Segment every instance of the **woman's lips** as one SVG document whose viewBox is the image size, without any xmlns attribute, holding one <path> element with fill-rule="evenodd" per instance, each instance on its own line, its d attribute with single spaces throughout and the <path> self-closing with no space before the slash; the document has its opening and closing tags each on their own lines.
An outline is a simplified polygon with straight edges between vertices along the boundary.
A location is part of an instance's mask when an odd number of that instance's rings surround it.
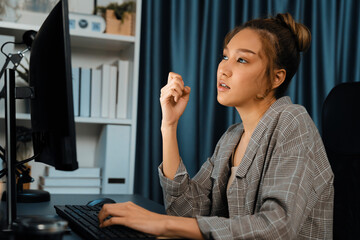
<svg viewBox="0 0 360 240">
<path fill-rule="evenodd" d="M 220 81 L 218 85 L 218 91 L 226 91 L 230 89 L 231 88 L 222 81 Z"/>
</svg>

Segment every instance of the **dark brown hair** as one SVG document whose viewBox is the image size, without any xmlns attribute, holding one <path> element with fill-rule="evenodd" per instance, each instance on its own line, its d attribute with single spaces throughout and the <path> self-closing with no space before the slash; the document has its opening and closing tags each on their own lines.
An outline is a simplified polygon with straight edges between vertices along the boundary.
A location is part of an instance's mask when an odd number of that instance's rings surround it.
<svg viewBox="0 0 360 240">
<path fill-rule="evenodd" d="M 291 80 L 298 68 L 300 61 L 300 52 L 304 52 L 310 47 L 311 39 L 311 34 L 308 28 L 304 25 L 300 23 L 297 23 L 289 13 L 278 14 L 274 17 L 263 19 L 257 19 L 251 20 L 242 25 L 235 28 L 227 34 L 224 40 L 224 46 L 226 46 L 237 33 L 246 28 L 254 30 L 259 34 L 263 47 L 263 53 L 266 57 L 268 61 L 266 72 L 270 79 L 269 86 L 273 80 L 273 69 L 286 69 L 286 77 L 283 83 L 276 89 L 274 94 L 277 99 L 283 96 Z"/>
</svg>

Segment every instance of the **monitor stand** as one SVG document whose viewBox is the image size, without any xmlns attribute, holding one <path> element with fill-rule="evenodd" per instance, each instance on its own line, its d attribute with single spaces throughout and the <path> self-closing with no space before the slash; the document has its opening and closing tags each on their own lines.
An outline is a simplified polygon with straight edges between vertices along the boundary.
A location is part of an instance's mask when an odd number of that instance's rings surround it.
<svg viewBox="0 0 360 240">
<path fill-rule="evenodd" d="M 17 192 L 17 202 L 22 203 L 29 203 L 46 202 L 50 201 L 50 196 L 49 192 L 41 190 L 27 189 L 20 191 Z M 7 197 L 6 191 L 4 191 L 1 199 L 2 201 L 6 201 Z"/>
<path fill-rule="evenodd" d="M 26 203 L 45 202 L 51 201 L 50 200 L 50 196 L 49 192 L 41 190 L 30 189 L 26 189 L 21 192 L 17 192 L 17 202 Z"/>
<path fill-rule="evenodd" d="M 6 197 L 6 224 L 5 231 L 13 231 L 13 224 L 16 219 L 17 215 L 16 210 L 16 179 L 15 175 L 16 167 L 16 126 L 15 91 L 15 69 L 5 69 L 5 82 L 4 86 L 5 90 L 5 135 L 6 140 L 5 157 L 7 170 Z"/>
<path fill-rule="evenodd" d="M 28 189 L 24 189 L 23 187 L 25 183 L 29 183 L 34 181 L 34 180 L 30 175 L 29 173 L 30 171 L 29 167 L 28 169 L 24 170 L 20 176 L 17 181 L 17 202 L 28 203 L 43 202 L 50 201 L 50 196 L 49 192 L 41 190 Z"/>
<path fill-rule="evenodd" d="M 16 98 L 31 98 L 33 94 L 32 88 L 21 88 L 17 89 L 15 86 L 15 69 L 6 69 L 5 65 L 1 72 L 5 74 L 5 82 L 4 86 L 5 94 L 5 106 L 6 144 L 5 157 L 7 165 L 7 187 L 5 192 L 3 193 L 2 200 L 7 202 L 7 223 L 10 228 L 13 222 L 16 218 L 16 204 L 12 204 L 16 201 L 19 202 L 41 202 L 50 201 L 50 195 L 48 192 L 40 190 L 23 190 L 23 182 L 20 178 L 17 185 L 15 176 L 16 166 L 16 113 L 15 104 Z M 10 194 L 7 196 L 6 192 Z"/>
</svg>

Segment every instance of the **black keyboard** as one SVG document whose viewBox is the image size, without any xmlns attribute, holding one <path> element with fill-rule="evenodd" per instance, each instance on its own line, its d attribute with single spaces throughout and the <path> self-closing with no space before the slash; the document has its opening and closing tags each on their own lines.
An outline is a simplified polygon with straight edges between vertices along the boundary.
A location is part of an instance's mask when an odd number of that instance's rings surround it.
<svg viewBox="0 0 360 240">
<path fill-rule="evenodd" d="M 57 214 L 69 222 L 69 225 L 72 230 L 84 238 L 84 239 L 95 240 L 102 239 L 100 240 L 115 239 L 156 239 L 155 236 L 150 235 L 122 226 L 116 225 L 103 228 L 99 228 L 98 214 L 101 208 L 102 207 L 97 206 L 75 205 L 64 205 L 66 206 L 55 205 L 55 207 Z"/>
</svg>

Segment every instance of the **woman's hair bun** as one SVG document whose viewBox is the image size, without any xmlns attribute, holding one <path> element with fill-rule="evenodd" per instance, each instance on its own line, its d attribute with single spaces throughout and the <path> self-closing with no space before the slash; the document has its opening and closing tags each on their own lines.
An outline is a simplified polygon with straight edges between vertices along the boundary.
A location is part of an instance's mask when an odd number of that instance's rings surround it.
<svg viewBox="0 0 360 240">
<path fill-rule="evenodd" d="M 305 51 L 310 47 L 311 39 L 311 34 L 308 28 L 304 25 L 300 23 L 297 23 L 289 13 L 285 13 L 283 14 L 277 14 L 275 18 L 279 21 L 291 31 L 294 36 L 296 40 L 297 47 L 300 52 L 304 52 Z"/>
</svg>

